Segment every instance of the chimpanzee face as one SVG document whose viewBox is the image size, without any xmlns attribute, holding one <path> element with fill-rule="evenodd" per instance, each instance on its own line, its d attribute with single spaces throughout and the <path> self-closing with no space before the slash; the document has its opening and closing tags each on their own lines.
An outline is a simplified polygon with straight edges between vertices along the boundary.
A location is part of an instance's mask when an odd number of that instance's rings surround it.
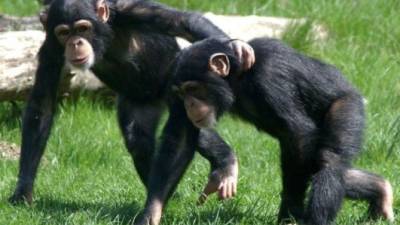
<svg viewBox="0 0 400 225">
<path fill-rule="evenodd" d="M 47 15 L 41 15 L 41 21 L 46 28 L 49 24 L 47 31 L 49 35 L 54 35 L 57 41 L 64 49 L 65 64 L 66 68 L 85 70 L 93 66 L 96 60 L 96 56 L 102 55 L 102 51 L 104 48 L 104 39 L 107 38 L 109 31 L 104 29 L 106 23 L 109 17 L 109 9 L 105 0 L 85 0 L 81 1 L 73 0 L 57 0 L 52 3 Z"/>
<path fill-rule="evenodd" d="M 188 117 L 195 126 L 199 128 L 208 128 L 213 127 L 216 123 L 216 112 L 215 107 L 210 99 L 213 97 L 209 95 L 206 85 L 204 83 L 196 81 L 187 81 L 182 83 L 179 87 L 175 86 L 175 91 L 184 102 L 185 109 Z"/>
<path fill-rule="evenodd" d="M 192 72 L 181 70 L 179 66 L 177 70 L 177 77 L 180 78 L 184 77 L 188 80 L 181 81 L 173 87 L 174 91 L 184 102 L 185 109 L 188 117 L 195 126 L 199 128 L 209 128 L 215 125 L 219 116 L 226 109 L 225 105 L 233 103 L 233 99 L 231 91 L 229 87 L 222 77 L 224 77 L 228 75 L 230 71 L 230 65 L 228 56 L 223 53 L 216 53 L 209 57 L 208 68 L 205 70 L 198 69 L 193 63 Z M 195 74 L 195 71 L 205 71 L 204 74 Z M 181 64 L 184 64 L 191 59 L 181 58 L 181 60 L 188 60 Z M 187 74 L 182 74 L 183 72 Z"/>
<path fill-rule="evenodd" d="M 94 64 L 95 60 L 95 56 L 92 45 L 90 41 L 93 35 L 93 26 L 91 22 L 87 20 L 80 20 L 75 22 L 71 27 L 65 24 L 60 24 L 54 29 L 54 33 L 57 38 L 59 43 L 63 45 L 65 49 L 64 53 L 66 66 L 72 68 L 76 68 L 85 70 L 90 68 Z"/>
</svg>

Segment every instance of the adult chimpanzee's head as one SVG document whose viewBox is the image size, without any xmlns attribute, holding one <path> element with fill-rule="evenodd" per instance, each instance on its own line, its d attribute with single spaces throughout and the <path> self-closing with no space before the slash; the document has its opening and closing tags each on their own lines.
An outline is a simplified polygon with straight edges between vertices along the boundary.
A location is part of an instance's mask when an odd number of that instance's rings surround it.
<svg viewBox="0 0 400 225">
<path fill-rule="evenodd" d="M 210 127 L 214 125 L 217 119 L 222 113 L 230 108 L 234 101 L 234 95 L 228 83 L 223 77 L 235 74 L 239 69 L 239 62 L 233 51 L 229 46 L 229 40 L 213 39 L 207 39 L 197 43 L 182 51 L 177 58 L 176 67 L 173 85 L 173 91 L 179 95 L 183 99 L 188 117 L 196 127 Z"/>
<path fill-rule="evenodd" d="M 88 69 L 103 55 L 106 48 L 107 43 L 111 37 L 112 33 L 111 29 L 107 22 L 110 16 L 110 10 L 106 0 L 55 0 L 51 2 L 50 8 L 41 14 L 41 20 L 47 32 L 47 38 L 51 39 L 56 49 L 63 51 L 66 66 L 81 69 Z"/>
</svg>

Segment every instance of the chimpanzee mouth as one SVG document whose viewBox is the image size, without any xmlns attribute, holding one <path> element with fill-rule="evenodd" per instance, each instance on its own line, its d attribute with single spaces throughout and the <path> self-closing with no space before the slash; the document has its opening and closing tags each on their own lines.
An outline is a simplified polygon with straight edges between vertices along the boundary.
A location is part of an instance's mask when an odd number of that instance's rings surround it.
<svg viewBox="0 0 400 225">
<path fill-rule="evenodd" d="M 194 121 L 196 123 L 201 123 L 201 121 L 205 120 L 207 117 L 207 115 L 199 119 Z"/>
<path fill-rule="evenodd" d="M 216 122 L 214 116 L 212 114 L 208 113 L 207 115 L 200 119 L 193 121 L 193 123 L 196 127 L 201 128 L 210 128 L 214 126 Z"/>
<path fill-rule="evenodd" d="M 210 117 L 210 113 L 208 113 L 203 117 L 194 121 L 196 124 L 200 124 L 206 122 L 209 117 Z"/>
<path fill-rule="evenodd" d="M 204 118 L 199 119 L 194 122 L 196 123 L 200 123 L 206 119 L 208 117 L 204 117 Z"/>
<path fill-rule="evenodd" d="M 90 53 L 88 56 L 75 58 L 75 59 L 66 60 L 65 65 L 68 68 L 72 70 L 76 70 L 85 71 L 87 70 L 94 64 L 95 60 L 94 55 L 90 55 Z"/>
<path fill-rule="evenodd" d="M 72 60 L 72 64 L 77 66 L 82 65 L 87 63 L 89 59 L 89 56 L 85 56 L 87 57 L 84 57 Z"/>
</svg>

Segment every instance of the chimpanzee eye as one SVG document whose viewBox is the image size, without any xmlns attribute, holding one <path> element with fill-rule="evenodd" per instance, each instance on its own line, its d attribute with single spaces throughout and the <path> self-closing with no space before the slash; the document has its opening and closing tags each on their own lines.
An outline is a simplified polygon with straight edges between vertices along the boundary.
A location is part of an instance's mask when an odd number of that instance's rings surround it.
<svg viewBox="0 0 400 225">
<path fill-rule="evenodd" d="M 196 87 L 192 87 L 190 91 L 193 95 L 198 96 L 200 98 L 204 97 L 204 95 L 205 97 L 207 92 L 206 89 L 202 86 L 194 86 Z"/>
<path fill-rule="evenodd" d="M 76 22 L 75 22 L 74 26 L 74 30 L 78 33 L 85 33 L 91 30 L 92 28 L 92 23 L 90 21 L 86 20 L 80 20 Z"/>
<path fill-rule="evenodd" d="M 207 94 L 207 91 L 205 87 L 201 82 L 193 81 L 188 81 L 182 84 L 181 91 L 182 91 L 184 95 L 190 95 L 195 96 L 200 99 L 205 98 L 206 98 Z"/>
<path fill-rule="evenodd" d="M 91 29 L 87 26 L 80 26 L 76 28 L 76 31 L 79 33 L 84 33 L 90 30 Z"/>
<path fill-rule="evenodd" d="M 58 36 L 68 36 L 70 34 L 69 30 L 61 30 L 58 32 Z"/>
<path fill-rule="evenodd" d="M 56 35 L 61 37 L 62 36 L 68 36 L 70 34 L 70 30 L 68 26 L 66 25 L 60 25 L 56 27 L 55 30 L 54 29 Z"/>
<path fill-rule="evenodd" d="M 57 26 L 54 31 L 55 34 L 59 41 L 59 42 L 63 44 L 66 40 L 70 34 L 70 29 L 68 25 L 62 24 L 58 26 Z"/>
</svg>

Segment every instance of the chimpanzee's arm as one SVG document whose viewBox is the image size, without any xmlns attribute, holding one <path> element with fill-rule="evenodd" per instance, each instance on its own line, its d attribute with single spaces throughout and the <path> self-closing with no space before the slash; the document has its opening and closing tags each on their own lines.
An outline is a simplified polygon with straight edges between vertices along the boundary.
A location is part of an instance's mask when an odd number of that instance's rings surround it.
<svg viewBox="0 0 400 225">
<path fill-rule="evenodd" d="M 204 157 L 208 159 L 211 163 L 211 170 L 213 171 L 217 169 L 226 168 L 230 165 L 234 164 L 237 160 L 230 147 L 219 135 L 215 130 L 211 129 L 201 129 L 199 136 L 198 145 L 198 152 Z"/>
<path fill-rule="evenodd" d="M 238 161 L 233 151 L 230 147 L 218 134 L 218 133 L 211 129 L 201 129 L 199 135 L 198 146 L 198 150 L 201 155 L 209 160 L 211 164 L 211 170 L 208 181 L 198 199 L 198 204 L 203 204 L 207 199 L 209 195 L 218 192 L 219 198 L 221 200 L 230 198 L 236 195 L 238 176 Z"/>
<path fill-rule="evenodd" d="M 183 37 L 184 38 L 191 42 L 204 39 L 210 37 L 228 37 L 225 33 L 200 14 L 199 13 L 179 11 L 156 2 L 143 0 L 135 1 L 119 1 L 122 3 L 117 3 L 116 6 L 117 13 L 116 18 L 118 22 L 130 24 L 136 27 L 155 31 L 175 36 Z"/>
<path fill-rule="evenodd" d="M 56 96 L 60 77 L 61 69 L 63 64 L 62 59 L 58 59 L 52 53 L 53 50 L 46 42 L 42 47 L 39 53 L 39 66 L 36 75 L 34 86 L 29 98 L 23 120 L 21 153 L 18 182 L 14 194 L 9 200 L 15 203 L 25 200 L 31 203 L 33 185 L 39 163 L 45 147 L 50 131 L 56 106 Z"/>
<path fill-rule="evenodd" d="M 182 101 L 177 101 L 170 109 L 170 115 L 163 132 L 162 142 L 160 151 L 156 158 L 149 178 L 148 193 L 144 215 L 141 221 L 139 221 L 135 224 L 148 224 L 149 221 L 153 221 L 149 224 L 158 224 L 161 216 L 162 210 L 178 183 L 190 162 L 191 162 L 193 158 L 198 137 L 198 129 L 194 128 L 187 118 Z"/>
</svg>

